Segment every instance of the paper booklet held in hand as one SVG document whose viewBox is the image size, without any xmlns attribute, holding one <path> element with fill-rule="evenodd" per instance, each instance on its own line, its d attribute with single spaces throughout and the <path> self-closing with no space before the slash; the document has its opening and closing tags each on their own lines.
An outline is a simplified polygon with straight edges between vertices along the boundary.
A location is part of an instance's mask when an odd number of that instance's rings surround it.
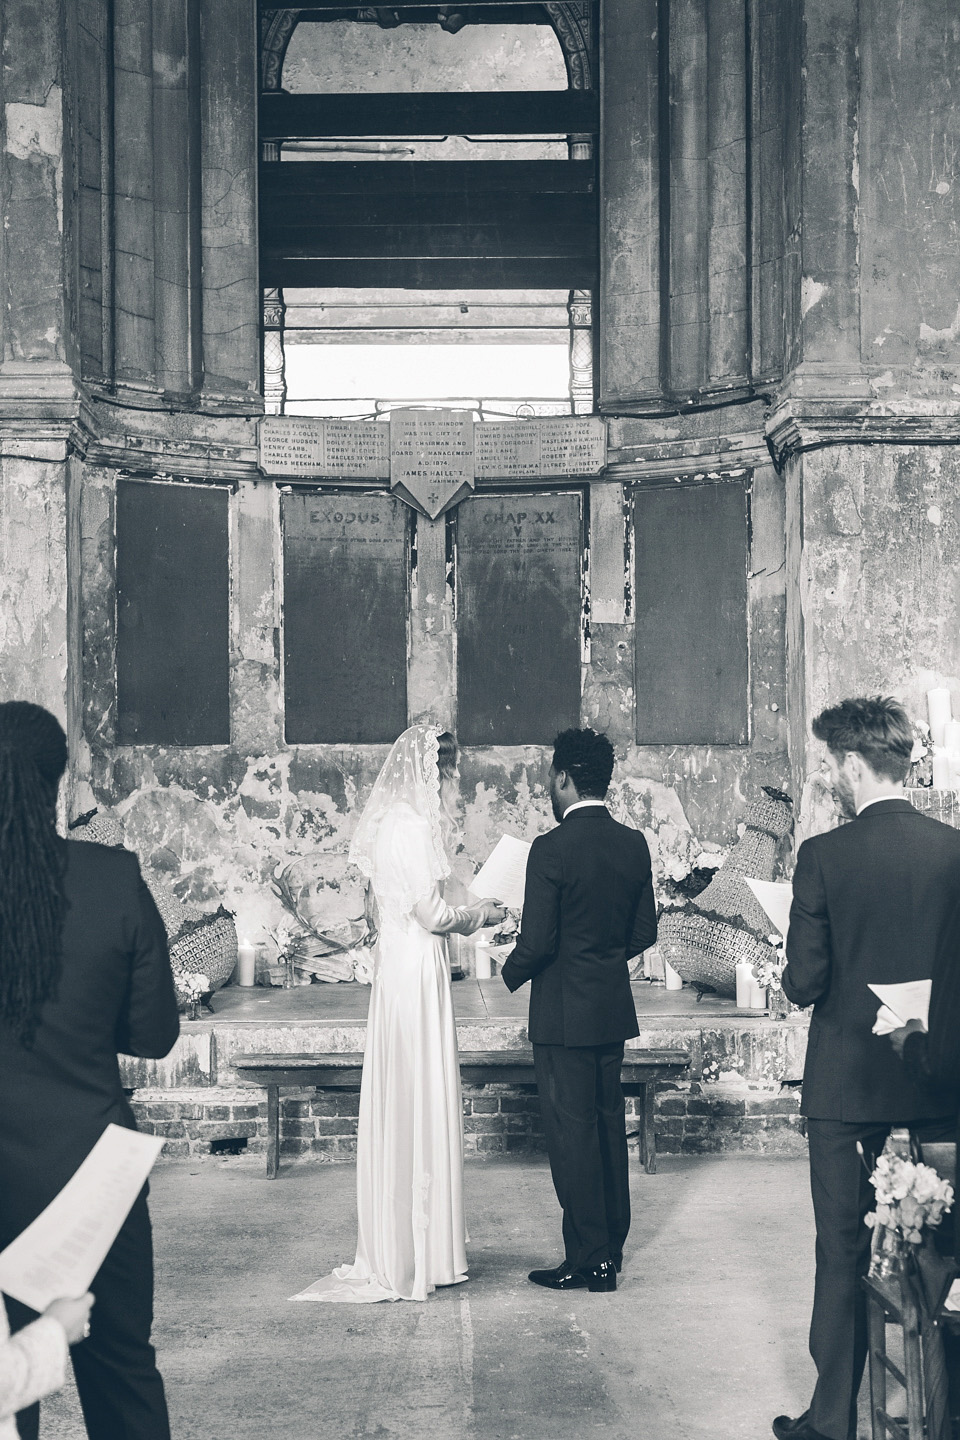
<svg viewBox="0 0 960 1440">
<path fill-rule="evenodd" d="M 788 882 L 770 882 L 744 876 L 746 883 L 770 920 L 773 927 L 782 937 L 786 941 L 789 925 L 789 918 L 793 895 L 792 885 Z"/>
<path fill-rule="evenodd" d="M 76 1172 L 47 1207 L 0 1255 L 0 1290 L 31 1308 L 42 1312 L 54 1299 L 84 1295 L 95 1276 L 145 1182 L 164 1141 L 111 1123 Z"/>
<path fill-rule="evenodd" d="M 869 984 L 868 988 L 882 1001 L 873 1029 L 874 1034 L 884 1035 L 902 1027 L 911 1019 L 919 1019 L 927 1029 L 932 985 L 931 979 L 895 984 Z"/>
<path fill-rule="evenodd" d="M 532 843 L 507 834 L 500 837 L 494 849 L 469 886 L 471 892 L 481 898 L 495 899 L 512 910 L 521 910 L 523 903 L 527 861 Z"/>
</svg>

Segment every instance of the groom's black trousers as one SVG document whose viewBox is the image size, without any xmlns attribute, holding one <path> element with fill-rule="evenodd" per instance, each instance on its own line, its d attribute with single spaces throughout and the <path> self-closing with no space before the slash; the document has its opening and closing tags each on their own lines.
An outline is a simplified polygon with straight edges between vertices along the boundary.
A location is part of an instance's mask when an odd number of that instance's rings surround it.
<svg viewBox="0 0 960 1440">
<path fill-rule="evenodd" d="M 560 1045 L 533 1044 L 534 1062 L 544 1132 L 555 1190 L 563 1212 L 563 1233 L 566 1261 L 574 1267 L 591 1267 L 621 1256 L 630 1221 L 629 1179 L 624 1100 L 620 1079 L 625 1045 L 621 1043 L 601 1046 L 568 1047 Z"/>
</svg>

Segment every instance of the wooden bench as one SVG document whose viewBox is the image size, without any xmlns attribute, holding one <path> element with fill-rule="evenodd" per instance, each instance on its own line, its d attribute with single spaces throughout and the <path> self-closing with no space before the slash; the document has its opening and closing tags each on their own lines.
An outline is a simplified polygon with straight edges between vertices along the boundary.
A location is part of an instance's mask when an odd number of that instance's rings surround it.
<svg viewBox="0 0 960 1440">
<path fill-rule="evenodd" d="M 280 1088 L 313 1087 L 356 1091 L 360 1088 L 363 1056 L 359 1051 L 321 1054 L 240 1054 L 231 1062 L 248 1083 L 267 1089 L 267 1179 L 275 1178 L 279 1170 L 280 1146 Z M 646 1173 L 656 1173 L 654 1117 L 655 1082 L 684 1076 L 690 1070 L 691 1058 L 687 1051 L 675 1050 L 627 1050 L 621 1074 L 625 1093 L 641 1097 L 640 1158 Z M 533 1086 L 533 1049 L 459 1052 L 461 1083 L 471 1086 L 494 1084 Z"/>
</svg>

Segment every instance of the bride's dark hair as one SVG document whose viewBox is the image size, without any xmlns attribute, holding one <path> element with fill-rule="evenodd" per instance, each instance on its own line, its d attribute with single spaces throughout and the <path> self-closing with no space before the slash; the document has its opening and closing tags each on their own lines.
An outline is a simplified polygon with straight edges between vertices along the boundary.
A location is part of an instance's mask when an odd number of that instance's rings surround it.
<svg viewBox="0 0 960 1440">
<path fill-rule="evenodd" d="M 449 852 L 453 849 L 453 843 L 459 827 L 459 817 L 457 811 L 458 787 L 458 769 L 459 749 L 455 736 L 450 732 L 445 731 L 438 736 L 438 755 L 437 760 L 440 779 L 440 800 L 445 844 Z"/>
<path fill-rule="evenodd" d="M 455 778 L 459 752 L 457 742 L 453 734 L 445 731 L 438 736 L 438 766 L 441 779 L 450 779 Z"/>
</svg>

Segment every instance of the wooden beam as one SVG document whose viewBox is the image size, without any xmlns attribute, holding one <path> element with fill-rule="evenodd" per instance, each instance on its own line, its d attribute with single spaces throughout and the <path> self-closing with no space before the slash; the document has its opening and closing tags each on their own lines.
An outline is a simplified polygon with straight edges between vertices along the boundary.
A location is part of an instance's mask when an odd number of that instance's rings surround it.
<svg viewBox="0 0 960 1440">
<path fill-rule="evenodd" d="M 589 256 L 596 250 L 596 231 L 588 224 L 531 225 L 505 221 L 502 225 L 460 224 L 319 225 L 300 228 L 282 225 L 265 225 L 260 234 L 266 250 L 279 251 L 292 258 L 451 258 L 463 257 L 546 258 Z"/>
<path fill-rule="evenodd" d="M 596 287 L 598 268 L 595 259 L 583 255 L 556 258 L 538 257 L 394 258 L 384 257 L 308 259 L 287 257 L 281 253 L 264 250 L 261 255 L 261 282 L 264 287 L 305 288 L 345 288 L 446 290 L 459 288 L 536 290 L 545 289 L 591 289 Z"/>
<path fill-rule="evenodd" d="M 281 198 L 261 206 L 261 232 L 338 227 L 476 227 L 497 228 L 509 233 L 522 229 L 586 226 L 596 231 L 597 209 L 594 195 L 541 194 L 526 192 L 496 192 L 491 194 L 428 195 L 360 195 Z"/>
<path fill-rule="evenodd" d="M 260 98 L 260 139 L 275 141 L 339 136 L 504 135 L 510 134 L 541 135 L 596 133 L 598 126 L 598 99 L 592 91 L 557 91 L 404 93 L 400 94 L 320 94 L 298 95 L 263 93 Z"/>
<path fill-rule="evenodd" d="M 527 3 L 506 3 L 502 0 L 469 0 L 469 4 L 450 7 L 475 12 L 490 12 L 489 23 L 525 23 L 550 24 L 541 4 Z M 370 6 L 351 5 L 342 0 L 312 0 L 308 6 L 300 7 L 300 21 L 324 20 L 331 16 L 355 19 L 359 9 L 370 10 Z M 436 24 L 438 5 L 416 5 L 401 4 L 384 6 L 385 11 L 399 11 L 403 20 L 426 20 Z M 259 0 L 258 8 L 261 15 L 274 13 L 278 10 L 291 8 L 272 0 Z"/>
<path fill-rule="evenodd" d="M 316 161 L 266 162 L 260 166 L 260 197 L 280 200 L 285 197 L 361 195 L 448 195 L 490 193 L 586 194 L 595 190 L 596 169 L 593 161 L 550 160 L 546 161 L 333 161 L 320 159 Z"/>
</svg>

